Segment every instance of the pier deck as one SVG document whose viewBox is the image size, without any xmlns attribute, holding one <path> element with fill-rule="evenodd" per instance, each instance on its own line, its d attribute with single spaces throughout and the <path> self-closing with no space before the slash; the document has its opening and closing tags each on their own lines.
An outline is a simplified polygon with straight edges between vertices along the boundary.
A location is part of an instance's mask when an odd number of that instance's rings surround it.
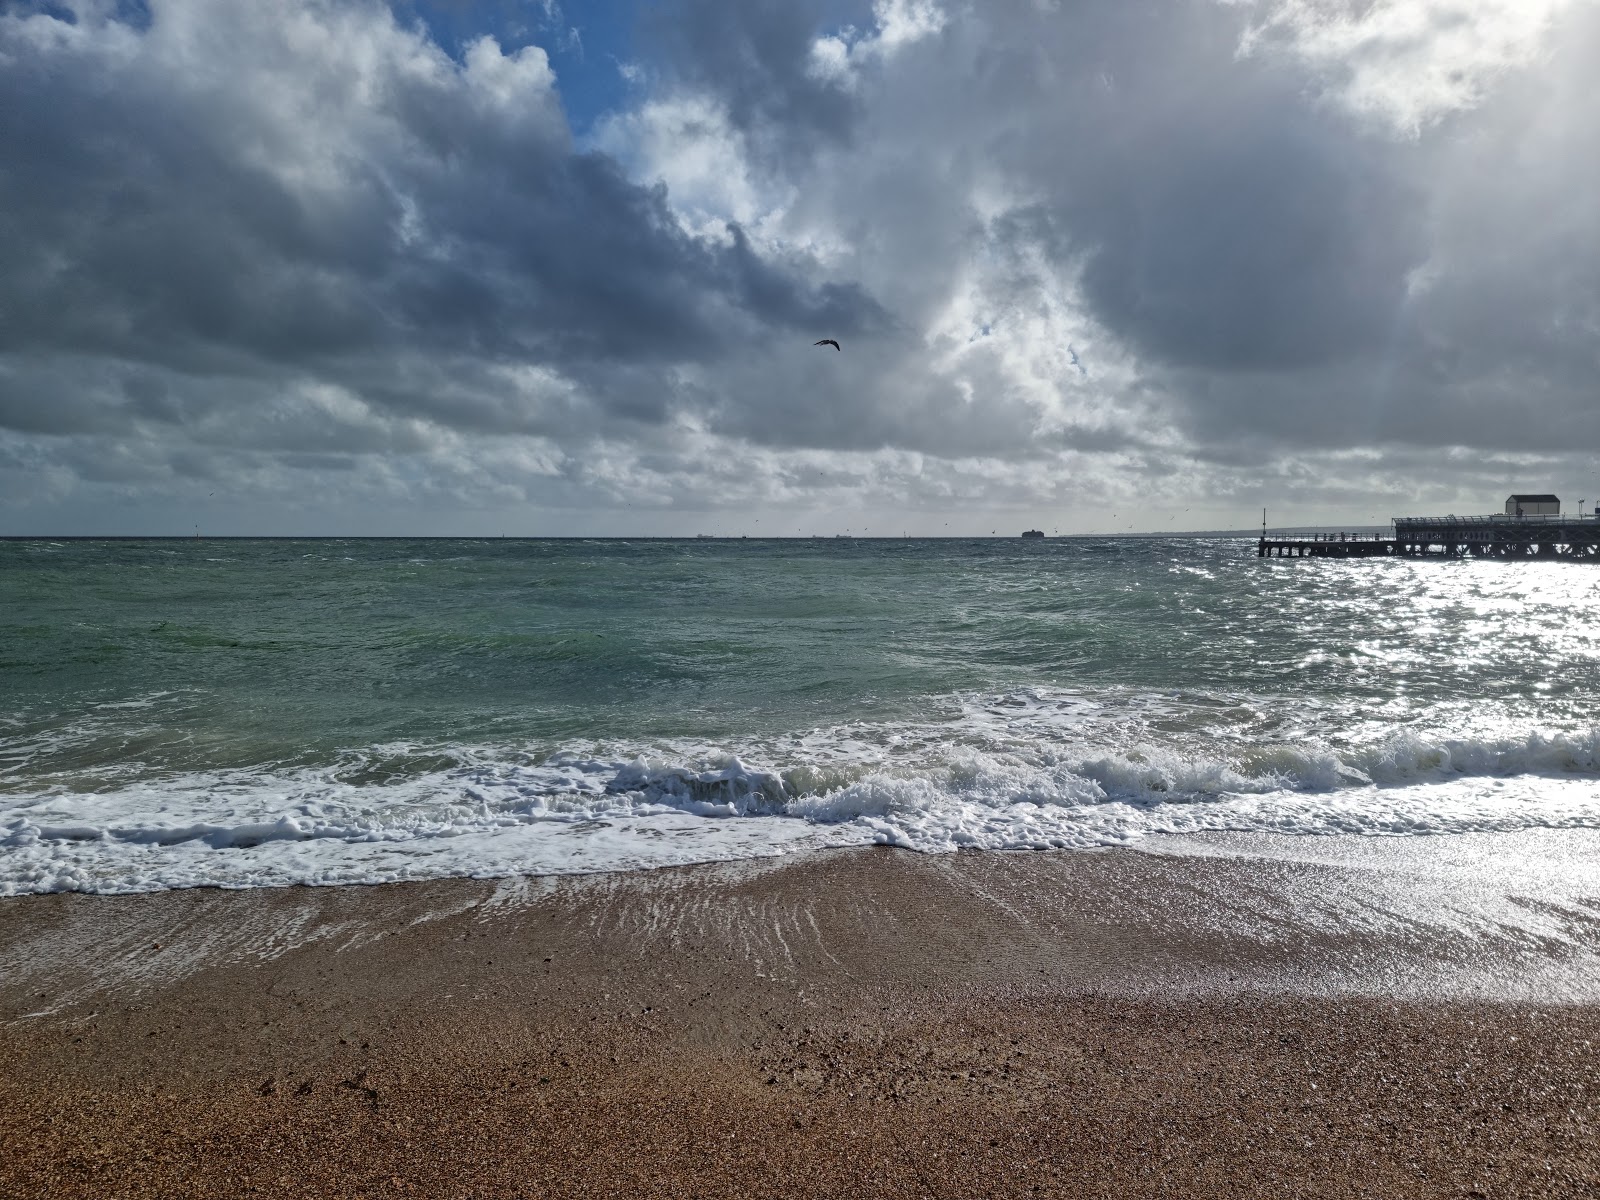
<svg viewBox="0 0 1600 1200">
<path fill-rule="evenodd" d="M 1258 557 L 1370 557 L 1393 556 L 1420 557 L 1576 558 L 1600 561 L 1600 516 L 1510 516 L 1494 515 L 1394 518 L 1392 535 L 1334 533 L 1303 537 L 1262 536 L 1258 543 Z"/>
</svg>

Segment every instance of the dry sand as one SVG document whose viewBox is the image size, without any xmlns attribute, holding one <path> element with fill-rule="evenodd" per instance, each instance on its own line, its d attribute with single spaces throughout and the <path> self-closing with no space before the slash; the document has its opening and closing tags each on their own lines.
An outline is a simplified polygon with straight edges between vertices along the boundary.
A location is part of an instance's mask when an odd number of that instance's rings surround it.
<svg viewBox="0 0 1600 1200">
<path fill-rule="evenodd" d="M 0 1194 L 8 1196 L 1293 1196 L 1574 1196 L 1599 1194 L 1600 834 L 1572 832 L 1415 839 L 1269 838 L 1150 839 L 1144 852 L 922 856 L 874 850 L 626 875 L 105 897 L 62 895 L 0 901 Z"/>
</svg>

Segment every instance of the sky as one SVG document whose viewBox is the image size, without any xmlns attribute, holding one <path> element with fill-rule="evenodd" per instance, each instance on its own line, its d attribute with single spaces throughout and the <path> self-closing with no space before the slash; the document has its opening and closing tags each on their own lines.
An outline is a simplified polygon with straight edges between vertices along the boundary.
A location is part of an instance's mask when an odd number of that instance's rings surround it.
<svg viewBox="0 0 1600 1200">
<path fill-rule="evenodd" d="M 0 534 L 897 535 L 1158 532 L 1278 524 L 1379 524 L 1396 515 L 1494 512 L 1511 492 L 1557 492 L 1570 507 L 1600 497 L 1600 2 L 1589 0 L 216 0 L 0 0 Z"/>
</svg>

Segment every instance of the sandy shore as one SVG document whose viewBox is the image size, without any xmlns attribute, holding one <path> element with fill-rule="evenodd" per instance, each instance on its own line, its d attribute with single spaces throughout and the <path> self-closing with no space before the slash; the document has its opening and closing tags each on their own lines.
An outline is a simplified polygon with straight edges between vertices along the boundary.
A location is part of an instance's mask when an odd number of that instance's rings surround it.
<svg viewBox="0 0 1600 1200">
<path fill-rule="evenodd" d="M 110 897 L 56 895 L 0 901 L 0 1194 L 22 1196 L 797 1196 L 1562 1196 L 1600 1193 L 1600 834 L 1573 831 L 1415 839 L 1224 837 L 1148 841 L 1140 852 L 926 856 L 873 850 L 625 875 Z"/>
</svg>

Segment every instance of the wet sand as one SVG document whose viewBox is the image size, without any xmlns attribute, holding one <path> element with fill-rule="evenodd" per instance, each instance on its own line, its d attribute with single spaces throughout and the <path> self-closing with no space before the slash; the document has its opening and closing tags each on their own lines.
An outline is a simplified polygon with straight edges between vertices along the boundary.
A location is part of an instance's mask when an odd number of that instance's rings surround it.
<svg viewBox="0 0 1600 1200">
<path fill-rule="evenodd" d="M 1400 839 L 1229 837 L 1150 839 L 1136 852 L 926 856 L 871 850 L 623 875 L 109 897 L 58 895 L 0 901 L 0 1194 L 8 1196 L 1037 1196 L 1580 1196 L 1600 1193 L 1600 834 L 1553 832 Z"/>
</svg>

